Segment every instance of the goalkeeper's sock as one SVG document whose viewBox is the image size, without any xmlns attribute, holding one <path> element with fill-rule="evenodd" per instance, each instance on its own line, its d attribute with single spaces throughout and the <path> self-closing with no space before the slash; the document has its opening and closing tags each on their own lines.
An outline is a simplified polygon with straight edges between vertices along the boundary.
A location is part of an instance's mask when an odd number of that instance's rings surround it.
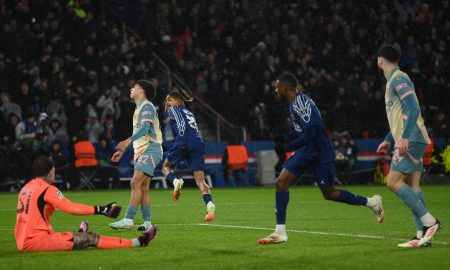
<svg viewBox="0 0 450 270">
<path fill-rule="evenodd" d="M 125 218 L 129 219 L 134 220 L 134 218 L 136 214 L 137 210 L 136 207 L 135 207 L 130 204 L 131 205 L 128 205 L 125 216 Z"/>
<path fill-rule="evenodd" d="M 176 177 L 175 173 L 172 171 L 167 175 L 167 179 L 172 185 Z"/>
<path fill-rule="evenodd" d="M 368 201 L 368 198 L 355 194 L 352 193 L 346 190 L 342 190 L 341 188 L 339 197 L 336 200 L 336 201 L 344 203 L 351 205 L 367 205 Z"/>
<path fill-rule="evenodd" d="M 99 240 L 96 247 L 102 249 L 122 248 L 134 247 L 134 240 L 125 239 L 123 238 L 113 237 L 109 237 L 101 235 L 99 235 Z"/>
<path fill-rule="evenodd" d="M 144 221 L 150 221 L 150 206 L 141 206 L 142 217 Z"/>
<path fill-rule="evenodd" d="M 276 218 L 277 224 L 282 225 L 286 223 L 286 211 L 289 200 L 289 191 L 285 191 L 287 192 L 276 192 Z"/>
</svg>

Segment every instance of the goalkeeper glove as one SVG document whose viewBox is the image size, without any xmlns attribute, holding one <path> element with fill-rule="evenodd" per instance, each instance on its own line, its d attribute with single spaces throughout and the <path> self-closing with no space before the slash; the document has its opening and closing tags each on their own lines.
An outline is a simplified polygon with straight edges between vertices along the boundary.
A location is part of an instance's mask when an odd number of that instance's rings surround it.
<svg viewBox="0 0 450 270">
<path fill-rule="evenodd" d="M 94 214 L 97 215 L 103 215 L 112 218 L 117 218 L 120 213 L 121 209 L 121 206 L 117 205 L 115 201 L 104 206 L 94 206 Z"/>
</svg>

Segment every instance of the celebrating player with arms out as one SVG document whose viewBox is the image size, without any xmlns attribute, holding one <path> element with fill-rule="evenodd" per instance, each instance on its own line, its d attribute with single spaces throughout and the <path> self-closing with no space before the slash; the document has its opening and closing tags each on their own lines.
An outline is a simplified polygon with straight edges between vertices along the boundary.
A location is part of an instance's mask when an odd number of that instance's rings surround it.
<svg viewBox="0 0 450 270">
<path fill-rule="evenodd" d="M 205 178 L 204 145 L 197 128 L 197 125 L 193 114 L 185 108 L 184 103 L 185 100 L 181 94 L 177 92 L 172 92 L 167 95 L 165 102 L 166 111 L 171 121 L 172 126 L 176 132 L 176 139 L 173 146 L 169 151 L 167 158 L 164 163 L 162 171 L 169 181 L 173 183 L 174 189 L 174 193 L 173 197 L 176 202 L 179 198 L 181 193 L 181 188 L 184 183 L 182 179 L 177 178 L 173 171 L 174 167 L 184 161 L 188 164 L 190 168 L 193 172 L 196 183 L 203 195 L 204 201 L 207 207 L 207 214 L 204 221 L 213 221 L 215 209 L 215 205 L 213 204 L 209 186 L 205 182 Z"/>
<path fill-rule="evenodd" d="M 119 215 L 121 208 L 114 203 L 111 203 L 105 206 L 91 206 L 74 203 L 64 197 L 62 193 L 53 185 L 55 181 L 55 169 L 52 161 L 46 157 L 39 157 L 34 161 L 33 168 L 36 178 L 27 183 L 20 191 L 19 196 L 17 210 L 17 221 L 14 232 L 18 251 L 48 251 L 71 250 L 83 249 L 91 246 L 99 248 L 120 248 L 145 246 L 153 239 L 156 234 L 156 226 L 152 226 L 141 236 L 132 240 L 114 237 L 108 237 L 91 232 L 87 232 L 87 227 L 83 226 L 82 231 L 76 232 L 64 232 L 60 233 L 54 232 L 50 220 L 55 210 L 58 209 L 63 212 L 75 215 L 104 215 L 111 218 L 115 218 Z"/>
<path fill-rule="evenodd" d="M 134 173 L 131 182 L 131 198 L 124 218 L 120 221 L 109 224 L 112 229 L 131 229 L 134 224 L 134 219 L 138 205 L 141 205 L 142 216 L 145 223 L 139 226 L 137 230 L 146 230 L 151 227 L 150 214 L 150 210 L 149 191 L 151 178 L 154 174 L 154 168 L 158 165 L 162 158 L 162 136 L 158 116 L 155 107 L 146 97 L 154 98 L 156 94 L 153 86 L 148 80 L 138 80 L 131 89 L 130 97 L 136 103 L 136 107 L 133 118 L 133 135 L 129 138 L 119 143 L 117 147 L 117 151 L 112 158 L 112 162 L 118 162 L 129 145 L 133 142 L 134 154 Z"/>
<path fill-rule="evenodd" d="M 378 55 L 378 67 L 382 70 L 384 75 L 387 80 L 385 98 L 387 116 L 391 132 L 387 135 L 385 139 L 379 146 L 377 151 L 385 154 L 392 145 L 395 149 L 387 181 L 387 186 L 411 209 L 416 225 L 417 232 L 415 237 L 410 241 L 397 245 L 400 247 L 409 247 L 430 246 L 433 237 L 440 227 L 440 222 L 433 217 L 427 210 L 423 194 L 420 188 L 420 179 L 423 168 L 422 158 L 427 145 L 430 141 L 420 111 L 420 107 L 415 93 L 413 84 L 407 74 L 399 70 L 398 64 L 400 57 L 400 51 L 395 47 L 391 45 L 386 45 L 381 48 Z"/>
<path fill-rule="evenodd" d="M 276 92 L 281 99 L 290 103 L 291 120 L 295 131 L 285 135 L 284 140 L 288 143 L 284 146 L 286 151 L 295 151 L 293 155 L 284 163 L 282 171 L 276 181 L 276 219 L 277 223 L 275 232 L 268 236 L 259 240 L 259 244 L 272 244 L 284 242 L 288 239 L 285 226 L 287 205 L 289 201 L 289 186 L 295 183 L 298 177 L 302 175 L 305 171 L 311 168 L 314 176 L 314 180 L 320 189 L 325 199 L 352 205 L 364 205 L 369 207 L 376 213 L 378 223 L 382 223 L 384 218 L 384 214 L 382 206 L 382 198 L 378 194 L 370 198 L 357 195 L 342 189 L 338 189 L 334 188 L 335 174 L 334 161 L 335 157 L 333 147 L 330 140 L 326 135 L 320 113 L 313 101 L 307 96 L 296 91 L 297 80 L 293 74 L 285 73 L 279 77 L 276 83 Z"/>
</svg>

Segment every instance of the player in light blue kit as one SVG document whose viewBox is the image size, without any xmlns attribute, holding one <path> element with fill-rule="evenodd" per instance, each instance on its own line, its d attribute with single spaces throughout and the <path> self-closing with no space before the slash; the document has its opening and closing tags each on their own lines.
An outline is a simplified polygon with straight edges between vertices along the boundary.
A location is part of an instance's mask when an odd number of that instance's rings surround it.
<svg viewBox="0 0 450 270">
<path fill-rule="evenodd" d="M 120 221 L 109 224 L 112 229 L 131 229 L 134 224 L 134 219 L 138 206 L 141 205 L 142 216 L 145 223 L 139 226 L 137 230 L 146 230 L 151 227 L 149 191 L 151 178 L 153 177 L 155 168 L 162 159 L 162 136 L 158 116 L 154 105 L 147 98 L 153 99 L 156 94 L 154 87 L 148 80 L 137 80 L 130 92 L 130 97 L 136 104 L 136 108 L 133 117 L 133 135 L 129 138 L 119 143 L 117 147 L 117 151 L 113 156 L 111 160 L 114 162 L 118 162 L 129 145 L 133 142 L 134 154 L 134 173 L 131 182 L 131 198 L 124 218 Z"/>
<path fill-rule="evenodd" d="M 413 84 L 408 75 L 399 69 L 398 64 L 400 57 L 400 50 L 392 45 L 385 45 L 379 50 L 377 62 L 379 68 L 387 80 L 385 98 L 387 118 L 389 123 L 390 131 L 383 142 L 379 146 L 377 151 L 381 153 L 387 153 L 387 150 L 392 146 L 395 150 L 387 180 L 387 186 L 392 191 L 411 209 L 416 225 L 416 236 L 407 242 L 398 244 L 398 247 L 405 248 L 426 247 L 431 246 L 432 239 L 440 227 L 440 222 L 431 214 L 427 208 L 423 193 L 420 187 L 420 180 L 423 169 L 423 156 L 427 145 L 430 141 L 424 122 L 420 112 L 420 108 Z"/>
<path fill-rule="evenodd" d="M 320 113 L 314 102 L 307 96 L 301 93 L 297 92 L 296 88 L 298 83 L 294 75 L 289 73 L 285 73 L 280 76 L 276 83 L 276 92 L 281 99 L 290 103 L 290 107 L 291 121 L 295 131 L 285 135 L 284 140 L 288 143 L 284 146 L 286 151 L 295 151 L 293 155 L 284 163 L 282 171 L 276 181 L 276 219 L 277 223 L 275 232 L 268 236 L 259 240 L 259 244 L 274 244 L 284 242 L 288 240 L 285 223 L 286 223 L 286 212 L 289 199 L 289 186 L 295 183 L 298 177 L 310 169 L 314 177 L 314 181 L 320 189 L 325 199 L 352 205 L 364 205 L 372 209 L 376 215 L 378 223 L 382 223 L 384 219 L 384 215 L 381 196 L 375 195 L 370 198 L 357 195 L 343 189 L 336 189 L 334 185 L 335 175 L 334 158 L 335 160 L 334 150 L 330 140 L 326 134 Z"/>
<path fill-rule="evenodd" d="M 206 221 L 214 221 L 215 205 L 213 204 L 209 186 L 205 182 L 205 176 L 204 172 L 205 168 L 204 147 L 204 143 L 200 136 L 194 116 L 185 106 L 184 102 L 193 100 L 186 100 L 179 92 L 170 92 L 165 99 L 165 107 L 173 129 L 175 130 L 176 136 L 175 142 L 169 152 L 163 165 L 162 172 L 173 185 L 174 189 L 173 199 L 176 201 L 180 198 L 181 191 L 184 181 L 176 176 L 173 170 L 175 166 L 179 165 L 184 160 L 193 172 L 196 183 L 203 195 L 203 199 L 206 205 L 207 210 L 207 214 L 204 219 Z"/>
</svg>

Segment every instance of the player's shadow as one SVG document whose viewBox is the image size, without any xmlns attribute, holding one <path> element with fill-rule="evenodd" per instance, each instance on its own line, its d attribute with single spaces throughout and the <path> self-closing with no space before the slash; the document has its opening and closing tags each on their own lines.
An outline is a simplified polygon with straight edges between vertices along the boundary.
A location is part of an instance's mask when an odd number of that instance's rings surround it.
<svg viewBox="0 0 450 270">
<path fill-rule="evenodd" d="M 215 249 L 213 250 L 209 250 L 209 253 L 211 253 L 211 255 L 219 255 L 223 256 L 225 255 L 234 256 L 246 254 L 250 254 L 249 253 L 248 251 L 243 251 L 227 249 Z"/>
</svg>

